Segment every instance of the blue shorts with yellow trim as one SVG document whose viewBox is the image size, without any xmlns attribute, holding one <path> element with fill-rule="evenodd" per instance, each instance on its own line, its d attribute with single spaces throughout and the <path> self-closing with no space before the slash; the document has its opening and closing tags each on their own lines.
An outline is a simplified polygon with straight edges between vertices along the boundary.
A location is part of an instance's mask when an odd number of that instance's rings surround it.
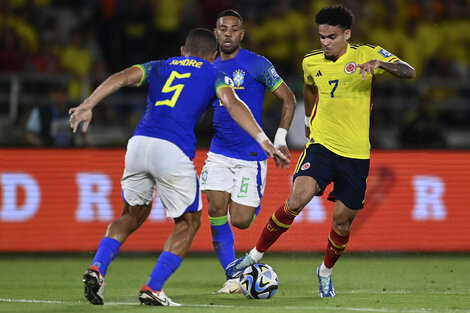
<svg viewBox="0 0 470 313">
<path fill-rule="evenodd" d="M 333 190 L 328 197 L 329 201 L 341 200 L 349 209 L 357 210 L 363 208 L 370 163 L 370 159 L 357 159 L 342 157 L 332 152 L 320 144 L 310 144 L 303 152 L 299 158 L 293 177 L 293 182 L 299 176 L 311 176 L 319 185 L 321 192 L 317 195 L 322 195 L 326 187 L 332 182 L 335 184 Z"/>
</svg>

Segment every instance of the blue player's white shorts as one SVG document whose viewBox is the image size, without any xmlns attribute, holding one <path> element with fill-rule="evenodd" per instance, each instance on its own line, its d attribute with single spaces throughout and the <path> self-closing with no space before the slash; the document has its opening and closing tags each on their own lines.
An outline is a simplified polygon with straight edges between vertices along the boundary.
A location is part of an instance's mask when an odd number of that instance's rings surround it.
<svg viewBox="0 0 470 313">
<path fill-rule="evenodd" d="M 215 153 L 209 152 L 201 174 L 201 189 L 203 192 L 207 190 L 222 191 L 230 193 L 232 201 L 246 206 L 257 207 L 260 205 L 262 196 L 263 196 L 266 183 L 267 167 L 267 160 L 259 161 L 246 161 L 228 157 Z"/>
<path fill-rule="evenodd" d="M 134 136 L 128 142 L 125 160 L 125 167 L 123 176 L 121 180 L 122 191 L 122 195 L 125 201 L 130 205 L 147 205 L 151 203 L 155 195 L 155 186 L 166 212 L 167 216 L 173 218 L 179 217 L 186 212 L 193 212 L 201 210 L 202 203 L 197 173 L 193 162 L 184 154 L 180 148 L 171 142 L 161 139 L 143 136 Z"/>
</svg>

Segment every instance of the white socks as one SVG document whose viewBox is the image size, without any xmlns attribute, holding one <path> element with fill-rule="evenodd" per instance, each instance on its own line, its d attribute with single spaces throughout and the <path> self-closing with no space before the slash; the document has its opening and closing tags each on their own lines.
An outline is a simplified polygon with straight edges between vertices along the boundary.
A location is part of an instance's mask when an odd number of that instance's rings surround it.
<svg viewBox="0 0 470 313">
<path fill-rule="evenodd" d="M 257 263 L 261 260 L 264 254 L 265 253 L 260 252 L 256 250 L 256 247 L 255 247 L 249 252 L 249 256 Z"/>
<path fill-rule="evenodd" d="M 327 277 L 330 276 L 332 272 L 332 268 L 327 268 L 324 263 L 323 261 L 322 264 L 320 266 L 319 275 L 323 277 Z"/>
</svg>

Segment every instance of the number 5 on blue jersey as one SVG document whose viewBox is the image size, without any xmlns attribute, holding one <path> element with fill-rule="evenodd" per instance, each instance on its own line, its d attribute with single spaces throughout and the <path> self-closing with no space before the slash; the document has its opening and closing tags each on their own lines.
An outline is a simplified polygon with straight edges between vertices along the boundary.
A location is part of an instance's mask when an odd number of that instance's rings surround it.
<svg viewBox="0 0 470 313">
<path fill-rule="evenodd" d="M 174 91 L 174 93 L 171 99 L 170 100 L 166 100 L 156 101 L 155 106 L 163 105 L 167 105 L 171 107 L 174 107 L 184 87 L 184 84 L 171 85 L 176 77 L 178 79 L 189 78 L 191 75 L 191 73 L 187 73 L 181 74 L 175 71 L 172 71 L 170 75 L 162 89 L 162 93 L 169 93 Z"/>
</svg>

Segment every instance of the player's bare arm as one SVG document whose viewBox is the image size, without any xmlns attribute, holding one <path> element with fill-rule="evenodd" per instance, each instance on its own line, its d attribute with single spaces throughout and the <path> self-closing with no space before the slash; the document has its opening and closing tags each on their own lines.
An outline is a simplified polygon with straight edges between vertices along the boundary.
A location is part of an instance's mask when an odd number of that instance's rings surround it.
<svg viewBox="0 0 470 313">
<path fill-rule="evenodd" d="M 131 67 L 112 75 L 99 85 L 85 101 L 78 106 L 70 109 L 69 111 L 70 117 L 69 121 L 74 134 L 82 121 L 83 123 L 82 131 L 85 133 L 92 118 L 92 109 L 102 100 L 106 97 L 122 88 L 127 86 L 136 87 L 141 80 L 143 74 L 141 69 L 137 67 Z"/>
<path fill-rule="evenodd" d="M 306 121 L 305 130 L 305 134 L 308 139 L 310 135 L 310 132 L 309 125 L 307 121 L 308 120 L 309 120 L 311 116 L 314 105 L 315 102 L 318 94 L 318 90 L 316 86 L 314 85 L 309 85 L 305 83 L 304 84 L 303 92 L 304 98 L 304 105 Z"/>
<path fill-rule="evenodd" d="M 217 90 L 217 96 L 224 105 L 230 115 L 235 121 L 242 128 L 259 143 L 263 150 L 267 152 L 270 157 L 278 159 L 282 168 L 287 168 L 291 161 L 279 150 L 275 148 L 259 125 L 254 118 L 251 112 L 244 102 L 237 96 L 231 87 L 223 87 Z"/>
<path fill-rule="evenodd" d="M 416 77 L 416 72 L 414 68 L 407 63 L 400 60 L 394 63 L 386 62 L 378 60 L 372 60 L 362 64 L 356 65 L 360 68 L 359 72 L 362 76 L 363 81 L 366 74 L 372 74 L 373 76 L 375 68 L 380 68 L 384 69 L 393 75 L 402 78 L 410 79 Z"/>
<path fill-rule="evenodd" d="M 402 78 L 411 79 L 416 77 L 416 72 L 414 68 L 406 62 L 400 60 L 394 63 L 379 61 L 379 67 L 384 69 L 395 76 Z"/>
<path fill-rule="evenodd" d="M 274 141 L 274 146 L 280 150 L 285 155 L 291 160 L 291 155 L 287 146 L 286 139 L 287 132 L 292 122 L 294 116 L 296 105 L 296 100 L 294 95 L 288 86 L 284 82 L 273 92 L 276 97 L 282 101 L 282 108 L 281 117 L 279 125 Z M 280 164 L 277 164 L 277 159 L 275 159 L 277 168 Z"/>
</svg>

